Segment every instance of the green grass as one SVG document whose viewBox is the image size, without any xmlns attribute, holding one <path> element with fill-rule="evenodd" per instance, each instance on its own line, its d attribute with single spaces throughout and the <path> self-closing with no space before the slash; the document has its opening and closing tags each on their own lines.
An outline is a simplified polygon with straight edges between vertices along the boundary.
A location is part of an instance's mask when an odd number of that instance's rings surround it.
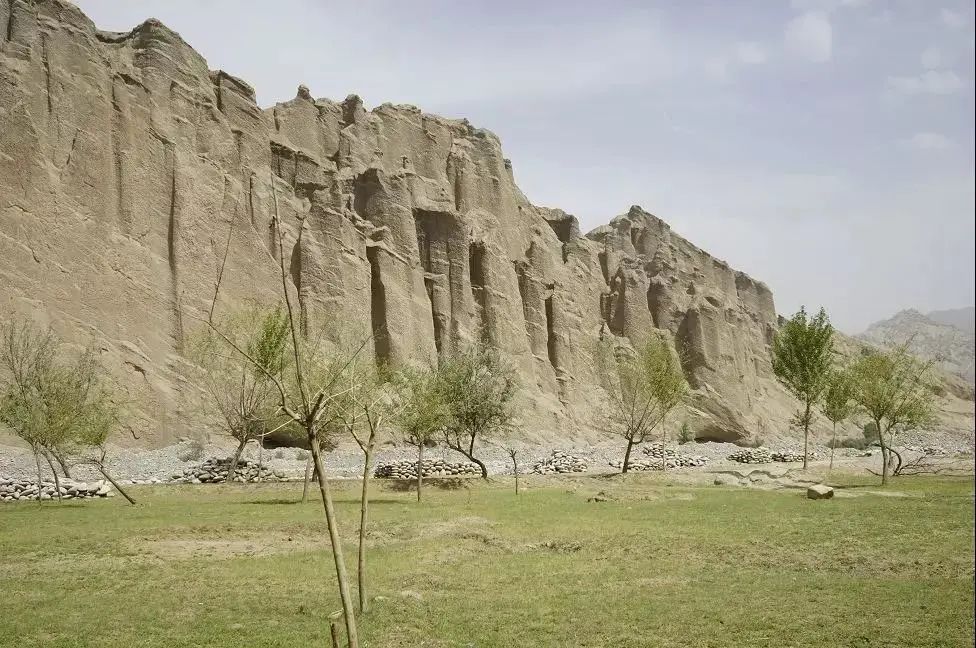
<svg viewBox="0 0 976 648">
<path fill-rule="evenodd" d="M 769 491 L 669 485 L 659 476 L 634 475 L 625 479 L 585 478 L 539 480 L 517 500 L 505 484 L 472 482 L 471 490 L 428 490 L 423 504 L 377 481 L 372 506 L 371 595 L 382 597 L 360 623 L 363 645 L 378 648 L 405 646 L 551 646 L 555 647 L 720 646 L 820 647 L 973 646 L 973 480 L 900 477 L 891 488 L 905 496 L 883 496 L 875 485 L 859 487 L 849 478 L 845 492 L 860 495 L 814 503 L 797 491 Z M 328 615 L 339 609 L 321 503 L 297 504 L 301 485 L 250 487 L 160 487 L 135 489 L 141 506 L 128 508 L 122 499 L 37 506 L 33 503 L 0 506 L 0 646 L 113 647 L 328 646 Z M 354 576 L 358 502 L 354 483 L 336 493 L 348 565 Z M 604 489 L 612 500 L 589 504 L 586 497 Z"/>
</svg>

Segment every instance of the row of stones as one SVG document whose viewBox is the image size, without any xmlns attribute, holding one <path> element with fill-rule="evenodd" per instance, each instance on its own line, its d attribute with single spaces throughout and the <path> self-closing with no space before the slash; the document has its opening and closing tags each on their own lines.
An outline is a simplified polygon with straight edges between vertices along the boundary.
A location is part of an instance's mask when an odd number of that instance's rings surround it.
<svg viewBox="0 0 976 648">
<path fill-rule="evenodd" d="M 755 464 L 778 462 L 799 462 L 803 461 L 804 457 L 802 453 L 789 451 L 773 451 L 764 447 L 757 448 L 742 448 L 728 455 L 726 459 L 740 463 Z M 820 458 L 820 453 L 816 452 L 812 452 L 807 456 L 811 459 Z"/>
<path fill-rule="evenodd" d="M 36 481 L 0 478 L 0 501 L 17 501 L 38 499 L 38 490 L 40 490 L 40 500 L 50 500 L 58 498 L 58 490 L 55 483 L 42 481 L 39 489 Z M 74 499 L 81 499 L 101 497 L 113 497 L 115 493 L 111 486 L 105 481 L 100 481 L 88 483 L 63 479 L 60 483 L 61 500 Z"/>
<path fill-rule="evenodd" d="M 479 466 L 471 462 L 449 462 L 443 459 L 437 458 L 422 461 L 420 474 L 424 477 L 445 476 L 458 476 L 480 474 Z M 377 464 L 373 476 L 381 478 L 406 479 L 417 478 L 417 461 L 400 460 Z"/>
<path fill-rule="evenodd" d="M 230 458 L 210 458 L 200 464 L 186 468 L 181 475 L 172 475 L 170 481 L 177 483 L 190 483 L 194 484 L 207 483 L 217 483 L 226 481 L 231 462 Z M 274 471 L 253 461 L 241 459 L 238 464 L 232 481 L 243 483 L 248 482 L 272 482 L 285 480 L 285 473 L 281 471 Z"/>
<path fill-rule="evenodd" d="M 551 455 L 536 462 L 533 466 L 531 472 L 536 474 L 571 473 L 576 473 L 585 472 L 588 467 L 586 459 L 563 451 L 553 451 Z"/>
<path fill-rule="evenodd" d="M 665 460 L 668 467 L 700 467 L 706 465 L 709 461 L 708 457 L 681 453 L 671 448 L 667 448 L 661 442 L 656 442 L 642 448 L 643 453 L 652 459 L 657 459 L 657 466 L 661 465 L 661 459 Z"/>
</svg>

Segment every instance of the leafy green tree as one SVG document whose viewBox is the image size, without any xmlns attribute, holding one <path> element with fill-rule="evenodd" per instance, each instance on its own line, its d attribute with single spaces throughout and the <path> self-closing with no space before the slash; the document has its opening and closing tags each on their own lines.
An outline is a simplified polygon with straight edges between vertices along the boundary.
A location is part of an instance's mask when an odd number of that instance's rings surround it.
<svg viewBox="0 0 976 648">
<path fill-rule="evenodd" d="M 451 422 L 442 428 L 442 439 L 446 446 L 460 453 L 479 466 L 483 480 L 488 478 L 487 466 L 475 454 L 477 442 L 486 440 L 502 432 L 513 428 L 515 416 L 513 402 L 518 390 L 518 385 L 513 369 L 501 360 L 495 351 L 485 348 L 473 348 L 462 351 L 453 357 L 441 362 L 436 374 L 443 400 L 450 410 Z"/>
<path fill-rule="evenodd" d="M 41 455 L 46 459 L 54 477 L 57 496 L 61 500 L 60 480 L 52 459 L 78 455 L 84 450 L 96 445 L 102 449 L 98 465 L 102 473 L 129 501 L 133 501 L 108 474 L 104 467 L 104 442 L 118 418 L 118 411 L 111 399 L 111 392 L 103 378 L 103 371 L 91 348 L 74 357 L 63 352 L 62 344 L 51 329 L 40 330 L 25 319 L 5 324 L 0 330 L 0 361 L 10 378 L 0 397 L 0 420 L 29 445 L 34 453 L 38 476 L 38 499 L 42 479 L 40 461 Z"/>
<path fill-rule="evenodd" d="M 627 442 L 621 472 L 626 473 L 629 469 L 629 462 L 633 447 L 648 440 L 671 412 L 683 402 L 688 392 L 688 385 L 682 372 L 679 359 L 668 343 L 658 336 L 652 336 L 634 352 L 622 348 L 614 349 L 604 345 L 601 355 L 605 364 L 605 373 L 608 378 L 607 390 L 610 404 L 609 417 L 612 432 L 622 437 Z"/>
<path fill-rule="evenodd" d="M 452 422 L 452 414 L 450 405 L 446 400 L 439 376 L 436 371 L 405 368 L 396 377 L 396 386 L 395 401 L 397 410 L 396 421 L 405 442 L 416 447 L 418 452 L 416 481 L 418 502 L 422 500 L 422 465 L 424 448 L 433 444 L 445 427 Z"/>
<path fill-rule="evenodd" d="M 288 359 L 288 322 L 281 307 L 265 311 L 257 309 L 244 310 L 235 314 L 219 324 L 221 331 L 247 352 L 252 361 L 230 349 L 210 328 L 203 330 L 191 346 L 191 356 L 204 370 L 203 382 L 214 406 L 224 421 L 226 433 L 237 442 L 228 470 L 226 481 L 233 481 L 241 456 L 249 441 L 262 441 L 265 435 L 291 425 L 293 421 L 282 416 L 279 407 L 279 395 L 272 377 L 282 378 Z"/>
<path fill-rule="evenodd" d="M 909 352 L 905 344 L 891 351 L 871 350 L 854 362 L 850 369 L 853 401 L 866 413 L 877 432 L 882 454 L 882 485 L 887 484 L 890 466 L 891 448 L 895 431 L 916 429 L 932 421 L 934 414 L 934 399 L 928 375 L 934 362 L 923 362 Z"/>
<path fill-rule="evenodd" d="M 832 422 L 831 452 L 830 456 L 829 471 L 833 468 L 837 431 L 837 425 L 851 417 L 854 411 L 852 378 L 850 372 L 845 370 L 836 370 L 831 372 L 828 380 L 828 384 L 823 396 L 822 409 L 824 416 Z"/>
<path fill-rule="evenodd" d="M 792 395 L 800 401 L 802 408 L 795 414 L 794 423 L 804 431 L 804 470 L 808 465 L 809 430 L 815 406 L 821 401 L 829 383 L 833 357 L 833 328 L 823 307 L 814 317 L 809 317 L 802 306 L 795 315 L 785 323 L 775 336 L 772 347 L 772 368 L 777 378 Z"/>
</svg>

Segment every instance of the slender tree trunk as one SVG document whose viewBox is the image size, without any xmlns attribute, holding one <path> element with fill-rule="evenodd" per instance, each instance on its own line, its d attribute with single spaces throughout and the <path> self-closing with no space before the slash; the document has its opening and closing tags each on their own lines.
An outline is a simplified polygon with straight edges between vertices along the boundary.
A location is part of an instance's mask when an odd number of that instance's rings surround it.
<svg viewBox="0 0 976 648">
<path fill-rule="evenodd" d="M 35 446 L 33 447 L 34 453 L 36 466 L 37 476 L 37 490 L 36 499 L 39 503 L 41 501 L 42 479 L 42 473 L 39 452 L 38 448 Z"/>
<path fill-rule="evenodd" d="M 246 446 L 248 440 L 245 436 L 245 439 L 239 442 L 239 443 L 229 465 L 227 475 L 225 479 L 226 484 L 234 481 L 235 474 L 242 454 Z"/>
<path fill-rule="evenodd" d="M 66 461 L 60 452 L 51 452 L 54 456 L 62 470 L 63 474 L 66 479 L 72 479 L 69 468 Z"/>
<path fill-rule="evenodd" d="M 876 425 L 878 432 L 879 441 L 882 453 L 882 459 L 883 463 L 882 472 L 882 486 L 887 485 L 888 475 L 889 457 L 887 447 L 885 443 L 884 436 L 879 420 L 875 420 Z"/>
<path fill-rule="evenodd" d="M 512 455 L 513 466 L 515 483 L 515 493 L 517 497 L 519 494 L 519 470 L 517 461 L 516 456 Z"/>
<path fill-rule="evenodd" d="M 358 559 L 358 597 L 360 614 L 366 613 L 368 608 L 367 589 L 366 556 L 366 539 L 368 520 L 368 492 L 372 459 L 372 447 L 368 446 L 364 449 L 365 459 L 363 473 L 361 499 L 361 510 L 359 534 Z"/>
<path fill-rule="evenodd" d="M 633 441 L 631 439 L 627 439 L 627 445 L 624 459 L 621 472 L 623 474 L 627 473 L 629 469 L 629 461 L 633 445 Z"/>
<path fill-rule="evenodd" d="M 811 406 L 809 402 L 807 402 L 805 407 L 804 420 L 804 449 L 803 468 L 805 471 L 808 467 L 808 459 L 809 453 L 808 448 L 810 413 Z"/>
<path fill-rule="evenodd" d="M 124 490 L 121 487 L 111 476 L 106 470 L 102 464 L 98 464 L 98 470 L 112 485 L 115 489 L 127 499 L 131 505 L 135 505 L 136 501 Z"/>
<path fill-rule="evenodd" d="M 305 468 L 303 490 L 301 503 L 307 503 L 308 499 L 309 487 L 311 481 L 313 461 L 311 451 L 306 459 L 306 464 Z"/>
<path fill-rule="evenodd" d="M 422 497 L 422 466 L 424 443 L 418 443 L 418 455 L 416 479 L 417 501 L 420 502 Z"/>
<path fill-rule="evenodd" d="M 836 431 L 837 423 L 833 421 L 833 429 L 831 441 L 831 450 L 829 466 L 828 473 L 832 471 L 834 460 L 834 456 L 836 444 Z"/>
<path fill-rule="evenodd" d="M 349 590 L 348 580 L 333 503 L 329 487 L 317 442 L 313 432 L 309 432 L 309 439 L 318 482 L 323 502 L 332 548 L 347 634 L 348 648 L 358 648 L 359 644 L 354 610 Z"/>
<path fill-rule="evenodd" d="M 52 461 L 49 453 L 45 452 L 44 456 L 51 470 L 54 477 L 55 487 L 58 502 L 61 503 L 62 502 L 62 498 L 60 490 L 60 482 L 58 474 L 56 470 Z"/>
</svg>

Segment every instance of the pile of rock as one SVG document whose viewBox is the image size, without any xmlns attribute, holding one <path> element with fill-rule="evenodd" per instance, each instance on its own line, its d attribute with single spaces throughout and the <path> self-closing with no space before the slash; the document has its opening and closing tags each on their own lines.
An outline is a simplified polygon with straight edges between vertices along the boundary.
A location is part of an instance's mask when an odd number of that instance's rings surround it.
<svg viewBox="0 0 976 648">
<path fill-rule="evenodd" d="M 90 482 L 82 482 L 64 479 L 60 483 L 61 500 L 94 498 L 99 497 L 113 497 L 115 493 L 110 484 L 104 481 Z M 36 481 L 16 479 L 7 479 L 0 476 L 0 501 L 25 501 L 37 499 L 38 486 Z M 40 500 L 57 500 L 57 492 L 55 483 L 42 481 L 40 488 Z"/>
<path fill-rule="evenodd" d="M 202 463 L 185 469 L 181 477 L 176 474 L 173 481 L 197 484 L 204 483 L 219 483 L 225 481 L 232 461 L 228 458 L 209 458 Z M 286 477 L 283 471 L 274 471 L 253 461 L 241 459 L 238 464 L 233 481 L 243 483 L 248 482 L 281 481 Z"/>
<path fill-rule="evenodd" d="M 441 457 L 422 461 L 421 471 L 422 477 L 475 475 L 481 472 L 479 467 L 471 462 L 449 462 Z M 373 476 L 381 478 L 406 479 L 415 479 L 417 475 L 417 461 L 400 460 L 377 464 Z"/>
<path fill-rule="evenodd" d="M 735 462 L 751 464 L 758 464 L 769 463 L 773 461 L 771 452 L 768 448 L 762 447 L 756 448 L 742 448 L 728 455 L 727 459 Z"/>
<path fill-rule="evenodd" d="M 786 463 L 791 462 L 802 462 L 804 458 L 803 453 L 786 450 L 787 451 L 780 451 L 772 452 L 770 456 L 773 462 L 782 462 Z"/>
<path fill-rule="evenodd" d="M 553 451 L 549 457 L 537 461 L 533 466 L 531 472 L 538 474 L 569 473 L 574 473 L 585 472 L 588 467 L 587 461 L 583 458 L 563 451 Z"/>
<path fill-rule="evenodd" d="M 650 462 L 660 466 L 662 458 L 668 467 L 700 467 L 706 465 L 708 461 L 708 457 L 697 455 L 691 455 L 680 453 L 673 449 L 665 447 L 662 443 L 652 443 L 642 448 L 643 453 L 653 460 L 658 460 Z"/>
</svg>

